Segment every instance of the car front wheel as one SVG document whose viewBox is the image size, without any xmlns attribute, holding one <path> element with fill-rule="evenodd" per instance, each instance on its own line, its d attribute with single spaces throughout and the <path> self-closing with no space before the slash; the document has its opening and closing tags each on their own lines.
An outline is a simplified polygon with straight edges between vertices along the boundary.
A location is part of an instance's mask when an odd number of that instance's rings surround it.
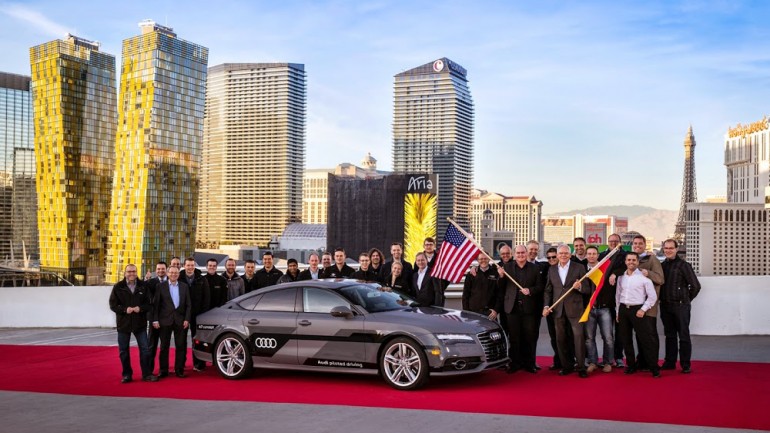
<svg viewBox="0 0 770 433">
<path fill-rule="evenodd" d="M 215 347 L 214 358 L 214 364 L 216 368 L 222 376 L 228 379 L 240 379 L 246 377 L 251 373 L 253 366 L 250 352 L 243 339 L 236 335 L 229 334 L 222 337 L 217 343 Z"/>
<path fill-rule="evenodd" d="M 381 353 L 379 366 L 381 375 L 391 387 L 401 390 L 411 390 L 416 389 L 422 386 L 427 382 L 428 376 L 428 367 L 427 358 L 417 343 L 408 338 L 401 337 L 388 342 Z"/>
</svg>

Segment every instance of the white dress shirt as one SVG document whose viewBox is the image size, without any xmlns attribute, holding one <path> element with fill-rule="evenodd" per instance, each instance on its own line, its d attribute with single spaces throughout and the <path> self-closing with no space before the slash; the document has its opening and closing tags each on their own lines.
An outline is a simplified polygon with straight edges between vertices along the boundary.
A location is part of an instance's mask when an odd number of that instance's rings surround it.
<svg viewBox="0 0 770 433">
<path fill-rule="evenodd" d="M 657 296 L 652 282 L 649 278 L 645 277 L 638 268 L 630 275 L 626 272 L 618 278 L 616 296 L 616 308 L 619 308 L 620 304 L 631 305 L 642 305 L 641 309 L 646 312 L 654 305 L 657 300 Z"/>
</svg>

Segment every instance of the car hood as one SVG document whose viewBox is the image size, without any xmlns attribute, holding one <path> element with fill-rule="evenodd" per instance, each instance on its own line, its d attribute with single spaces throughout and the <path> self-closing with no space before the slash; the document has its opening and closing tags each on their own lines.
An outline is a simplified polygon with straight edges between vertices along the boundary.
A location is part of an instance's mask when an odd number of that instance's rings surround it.
<svg viewBox="0 0 770 433">
<path fill-rule="evenodd" d="M 370 314 L 370 319 L 377 321 L 399 324 L 405 327 L 412 327 L 421 328 L 431 333 L 445 332 L 454 333 L 470 333 L 477 334 L 495 329 L 499 329 L 499 325 L 482 315 L 470 312 L 438 307 L 413 307 L 406 309 L 375 313 Z"/>
</svg>

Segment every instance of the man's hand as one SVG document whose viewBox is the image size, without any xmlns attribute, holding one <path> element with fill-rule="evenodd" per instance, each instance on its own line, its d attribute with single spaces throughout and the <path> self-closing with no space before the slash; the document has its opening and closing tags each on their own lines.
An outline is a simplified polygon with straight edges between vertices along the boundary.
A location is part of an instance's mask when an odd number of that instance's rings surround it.
<svg viewBox="0 0 770 433">
<path fill-rule="evenodd" d="M 126 312 L 128 314 L 130 314 L 134 312 L 134 307 L 127 307 Z"/>
<path fill-rule="evenodd" d="M 614 285 L 616 284 L 616 280 L 617 276 L 613 274 L 611 274 L 608 280 L 608 281 L 610 285 Z"/>
<path fill-rule="evenodd" d="M 543 317 L 547 317 L 551 312 L 552 311 L 548 308 L 550 307 L 544 307 L 542 314 Z"/>
<path fill-rule="evenodd" d="M 477 267 L 475 266 L 471 266 L 469 273 L 472 275 L 470 276 L 476 277 L 477 273 Z"/>
<path fill-rule="evenodd" d="M 145 280 L 147 280 L 151 279 L 152 275 L 152 273 L 148 270 L 146 274 L 145 275 Z"/>
<path fill-rule="evenodd" d="M 638 311 L 637 309 L 636 316 L 638 318 L 643 318 L 645 315 L 645 311 L 644 311 L 640 309 Z"/>
<path fill-rule="evenodd" d="M 520 291 L 523 295 L 528 296 L 530 295 L 530 289 L 526 288 L 521 288 Z"/>
<path fill-rule="evenodd" d="M 159 329 L 160 327 L 159 322 L 155 321 L 152 325 L 154 329 Z"/>
<path fill-rule="evenodd" d="M 188 329 L 189 325 L 189 322 L 185 320 L 183 323 L 183 329 Z"/>
<path fill-rule="evenodd" d="M 490 308 L 490 313 L 488 317 L 491 320 L 496 320 L 496 319 L 498 315 L 496 311 L 491 309 Z"/>
<path fill-rule="evenodd" d="M 641 273 L 646 277 L 648 277 L 649 273 L 650 272 L 646 269 L 640 269 Z"/>
<path fill-rule="evenodd" d="M 580 290 L 581 288 L 581 283 L 578 281 L 576 281 L 572 286 L 572 288 L 576 290 Z"/>
</svg>

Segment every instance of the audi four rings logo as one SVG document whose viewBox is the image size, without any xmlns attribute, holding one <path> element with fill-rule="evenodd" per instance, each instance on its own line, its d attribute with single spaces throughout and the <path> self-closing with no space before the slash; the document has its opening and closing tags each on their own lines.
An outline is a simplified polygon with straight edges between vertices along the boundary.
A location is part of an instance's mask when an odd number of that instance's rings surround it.
<svg viewBox="0 0 770 433">
<path fill-rule="evenodd" d="M 501 339 L 501 334 L 498 332 L 494 332 L 490 334 L 491 339 L 496 341 Z"/>
<path fill-rule="evenodd" d="M 254 343 L 257 348 L 266 349 L 273 349 L 277 348 L 277 340 L 273 338 L 255 338 Z"/>
</svg>

